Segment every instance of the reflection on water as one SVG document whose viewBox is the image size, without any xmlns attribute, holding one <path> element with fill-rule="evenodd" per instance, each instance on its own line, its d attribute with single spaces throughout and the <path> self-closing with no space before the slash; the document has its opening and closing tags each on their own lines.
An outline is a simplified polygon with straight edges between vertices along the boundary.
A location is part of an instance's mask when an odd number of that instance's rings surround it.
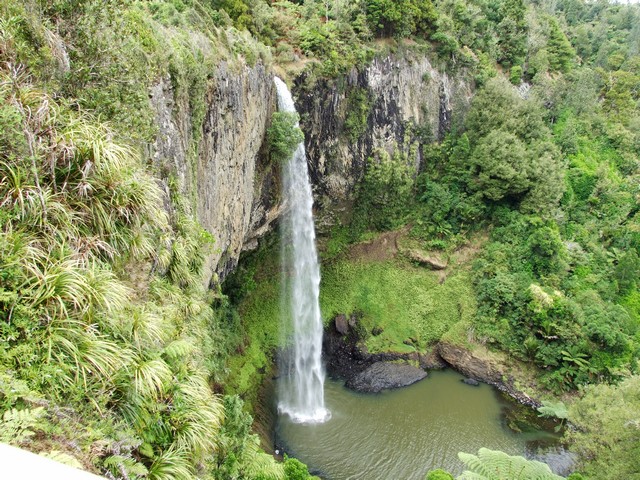
<svg viewBox="0 0 640 480">
<path fill-rule="evenodd" d="M 325 382 L 325 402 L 333 417 L 325 424 L 303 425 L 290 422 L 287 417 L 280 417 L 277 429 L 277 441 L 290 454 L 307 463 L 314 472 L 329 480 L 365 479 L 370 480 L 389 480 L 393 479 L 422 480 L 427 471 L 436 468 L 444 468 L 455 474 L 461 473 L 464 467 L 457 457 L 459 451 L 474 453 L 482 447 L 503 451 L 513 455 L 524 455 L 530 442 L 553 442 L 556 437 L 550 433 L 538 431 L 515 433 L 506 427 L 502 410 L 514 407 L 487 384 L 474 387 L 463 384 L 460 375 L 452 371 L 430 372 L 428 378 L 409 387 L 379 394 L 359 394 L 346 389 L 341 382 L 329 381 Z"/>
</svg>

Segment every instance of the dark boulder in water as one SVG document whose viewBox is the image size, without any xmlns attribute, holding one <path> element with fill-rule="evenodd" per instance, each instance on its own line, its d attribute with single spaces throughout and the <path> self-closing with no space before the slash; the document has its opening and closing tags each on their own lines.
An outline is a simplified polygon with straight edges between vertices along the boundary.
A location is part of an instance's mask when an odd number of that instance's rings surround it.
<svg viewBox="0 0 640 480">
<path fill-rule="evenodd" d="M 346 386 L 358 392 L 373 393 L 377 393 L 383 390 L 388 389 L 398 388 L 410 385 L 425 378 L 427 374 L 424 370 L 409 364 L 403 363 L 387 362 L 381 361 L 373 364 L 347 381 Z"/>
<path fill-rule="evenodd" d="M 480 382 L 472 378 L 465 378 L 461 381 L 464 383 L 471 386 L 479 386 L 480 384 Z"/>
</svg>

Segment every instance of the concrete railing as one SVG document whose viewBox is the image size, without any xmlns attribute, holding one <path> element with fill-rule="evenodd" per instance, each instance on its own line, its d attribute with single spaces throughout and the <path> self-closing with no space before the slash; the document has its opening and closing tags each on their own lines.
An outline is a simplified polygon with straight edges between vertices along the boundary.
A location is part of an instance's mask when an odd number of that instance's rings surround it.
<svg viewBox="0 0 640 480">
<path fill-rule="evenodd" d="M 105 480 L 104 478 L 63 464 L 55 461 L 12 446 L 0 443 L 0 477 L 4 480 Z"/>
</svg>

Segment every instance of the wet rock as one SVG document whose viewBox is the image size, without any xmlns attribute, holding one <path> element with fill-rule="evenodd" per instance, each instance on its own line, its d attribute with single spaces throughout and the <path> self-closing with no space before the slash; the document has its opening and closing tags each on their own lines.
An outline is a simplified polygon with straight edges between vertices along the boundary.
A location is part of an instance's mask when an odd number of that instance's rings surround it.
<svg viewBox="0 0 640 480">
<path fill-rule="evenodd" d="M 440 356 L 436 350 L 431 351 L 426 353 L 417 353 L 417 360 L 421 368 L 428 370 L 440 370 L 448 367 L 448 365 Z"/>
<path fill-rule="evenodd" d="M 168 75 L 160 79 L 150 90 L 150 102 L 154 112 L 158 134 L 150 152 L 156 169 L 164 175 L 175 175 L 181 196 L 198 199 L 193 212 L 201 224 L 216 240 L 216 247 L 208 250 L 205 267 L 206 279 L 205 284 L 214 284 L 222 280 L 236 265 L 242 251 L 257 247 L 256 239 L 272 229 L 281 211 L 278 205 L 277 187 L 279 168 L 270 164 L 264 155 L 263 142 L 276 102 L 272 71 L 269 67 L 259 62 L 251 66 L 239 62 L 220 62 L 211 72 L 204 98 L 204 117 L 201 125 L 193 125 L 194 118 L 189 104 L 184 102 L 174 89 Z M 165 196 L 165 205 L 171 217 L 168 182 L 164 180 L 162 186 Z M 193 138 L 193 131 L 202 132 L 199 138 Z"/>
<path fill-rule="evenodd" d="M 427 373 L 419 368 L 409 364 L 389 362 L 377 362 L 355 376 L 346 383 L 347 387 L 359 392 L 372 393 L 377 393 L 383 390 L 388 389 L 398 388 L 410 385 L 426 377 Z"/>
<path fill-rule="evenodd" d="M 480 382 L 472 378 L 465 378 L 461 381 L 464 383 L 471 386 L 476 386 L 476 387 L 480 385 Z"/>
<path fill-rule="evenodd" d="M 405 154 L 409 163 L 416 172 L 421 170 L 423 162 L 421 145 L 443 136 L 450 129 L 453 112 L 465 111 L 472 95 L 472 83 L 463 73 L 451 77 L 434 66 L 425 55 L 404 51 L 400 53 L 376 58 L 367 65 L 351 71 L 347 76 L 337 80 L 322 79 L 304 74 L 298 77 L 294 88 L 309 161 L 310 175 L 320 213 L 351 199 L 355 186 L 364 174 L 368 160 L 376 151 L 401 152 Z M 356 139 L 344 134 L 354 92 L 363 92 L 368 99 L 364 127 Z M 430 125 L 429 131 L 415 128 L 420 125 Z"/>
<path fill-rule="evenodd" d="M 349 331 L 349 323 L 348 323 L 346 315 L 342 314 L 336 316 L 334 321 L 335 325 L 336 331 L 342 335 L 347 335 Z"/>
<path fill-rule="evenodd" d="M 444 360 L 462 374 L 469 378 L 479 379 L 488 383 L 497 383 L 502 381 L 502 374 L 494 366 L 482 359 L 476 357 L 468 350 L 461 347 L 441 342 L 438 346 L 438 352 Z"/>
<path fill-rule="evenodd" d="M 514 379 L 509 375 L 508 366 L 499 364 L 475 355 L 472 351 L 460 346 L 450 344 L 442 341 L 438 346 L 438 353 L 443 360 L 454 369 L 471 379 L 475 379 L 493 386 L 499 390 L 507 394 L 522 404 L 534 407 L 538 407 L 542 404 L 537 400 L 531 397 L 517 387 Z"/>
</svg>

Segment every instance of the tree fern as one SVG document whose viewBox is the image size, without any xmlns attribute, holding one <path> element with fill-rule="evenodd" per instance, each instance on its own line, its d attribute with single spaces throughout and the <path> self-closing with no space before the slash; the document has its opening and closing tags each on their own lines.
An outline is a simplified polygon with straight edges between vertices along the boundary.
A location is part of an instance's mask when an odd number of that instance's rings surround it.
<svg viewBox="0 0 640 480">
<path fill-rule="evenodd" d="M 462 475 L 458 477 L 458 480 L 561 480 L 564 478 L 554 474 L 546 464 L 536 461 L 528 460 L 519 456 L 511 456 L 503 452 L 490 450 L 485 448 L 481 448 L 477 456 L 472 454 L 462 453 L 458 454 L 459 458 L 463 461 L 469 470 L 465 471 Z"/>
<path fill-rule="evenodd" d="M 285 480 L 285 472 L 283 464 L 276 462 L 272 456 L 260 451 L 257 442 L 250 441 L 241 459 L 241 470 L 243 474 L 243 478 L 251 479 L 272 480 Z"/>
<path fill-rule="evenodd" d="M 568 417 L 568 411 L 566 406 L 563 402 L 559 401 L 560 402 L 543 401 L 543 405 L 536 410 L 540 413 L 540 416 L 560 419 L 561 420 L 566 420 Z"/>
</svg>

